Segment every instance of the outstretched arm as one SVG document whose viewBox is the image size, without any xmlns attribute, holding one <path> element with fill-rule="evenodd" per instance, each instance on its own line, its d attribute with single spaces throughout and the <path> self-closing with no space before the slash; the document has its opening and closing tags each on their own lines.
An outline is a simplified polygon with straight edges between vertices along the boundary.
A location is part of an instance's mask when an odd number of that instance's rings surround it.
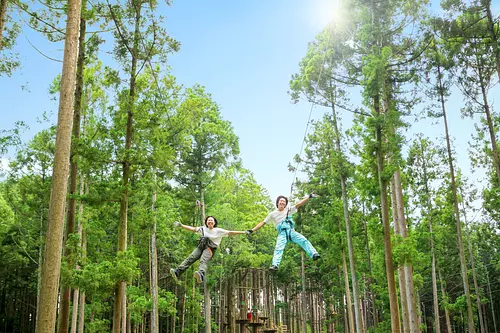
<svg viewBox="0 0 500 333">
<path fill-rule="evenodd" d="M 192 232 L 196 232 L 196 227 L 188 226 L 189 225 L 184 225 L 181 223 L 177 221 L 175 223 L 174 221 L 174 226 L 177 227 L 182 227 L 182 228 Z"/>
<path fill-rule="evenodd" d="M 313 193 L 311 193 L 303 199 L 299 201 L 299 202 L 295 204 L 295 206 L 297 209 L 301 206 L 305 204 L 312 198 L 318 197 L 318 195 Z"/>
<path fill-rule="evenodd" d="M 248 233 L 245 231 L 229 231 L 228 234 L 228 236 L 231 236 L 244 234 Z"/>
<path fill-rule="evenodd" d="M 248 235 L 249 234 L 253 232 L 258 230 L 259 229 L 264 226 L 265 222 L 263 221 L 262 221 L 258 223 L 254 228 L 247 230 Z"/>
</svg>

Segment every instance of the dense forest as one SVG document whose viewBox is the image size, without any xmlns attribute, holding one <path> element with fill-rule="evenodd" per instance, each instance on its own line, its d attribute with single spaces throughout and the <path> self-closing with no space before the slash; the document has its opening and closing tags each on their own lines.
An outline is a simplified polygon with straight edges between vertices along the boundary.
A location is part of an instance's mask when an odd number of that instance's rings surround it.
<svg viewBox="0 0 500 333">
<path fill-rule="evenodd" d="M 120 2 L 78 0 L 33 2 L 18 0 L 0 0 L 0 78 L 7 81 L 22 64 L 15 44 L 23 29 L 36 29 L 49 41 L 65 43 L 61 74 L 47 87 L 59 105 L 57 123 L 40 130 L 28 143 L 23 140 L 25 123 L 5 124 L 0 134 L 0 153 L 9 161 L 0 178 L 0 332 L 153 332 L 394 332 L 500 333 L 500 160 L 497 141 L 500 118 L 493 105 L 500 78 L 500 16 L 491 0 L 441 0 L 340 0 L 334 19 L 310 43 L 289 84 L 290 101 L 326 110 L 323 117 L 309 122 L 302 149 L 290 163 L 290 171 L 296 175 L 289 201 L 297 202 L 311 193 L 319 194 L 294 214 L 295 227 L 317 247 L 322 259 L 312 262 L 297 245 L 288 244 L 279 272 L 269 272 L 277 231 L 268 226 L 250 234 L 226 238 L 211 260 L 208 274 L 201 285 L 193 279 L 196 263 L 176 282 L 168 272 L 181 263 L 197 244 L 198 236 L 174 227 L 176 220 L 187 226 L 201 226 L 206 216 L 214 215 L 223 229 L 243 231 L 256 226 L 274 207 L 274 200 L 241 161 L 238 136 L 206 86 L 182 86 L 164 64 L 182 43 L 169 34 L 157 7 L 176 3 L 136 0 Z M 475 134 L 468 147 L 456 146 L 453 138 L 462 134 L 450 125 L 450 118 L 466 117 Z M 440 139 L 412 131 L 411 118 L 440 124 Z M 471 168 L 486 172 L 482 184 L 461 169 L 456 154 L 467 151 Z M 464 100 L 460 109 L 447 108 L 453 90 Z M 20 11 L 32 18 L 29 22 L 16 20 Z M 112 45 L 112 52 L 102 52 L 103 44 Z"/>
</svg>

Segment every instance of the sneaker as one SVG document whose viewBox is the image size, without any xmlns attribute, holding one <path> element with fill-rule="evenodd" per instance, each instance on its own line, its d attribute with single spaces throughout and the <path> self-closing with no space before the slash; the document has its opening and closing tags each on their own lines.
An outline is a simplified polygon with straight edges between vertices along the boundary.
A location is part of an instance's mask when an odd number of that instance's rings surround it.
<svg viewBox="0 0 500 333">
<path fill-rule="evenodd" d="M 177 282 L 180 280 L 178 280 L 179 276 L 178 271 L 175 269 L 171 268 L 170 271 L 170 273 L 174 280 Z"/>
<path fill-rule="evenodd" d="M 196 271 L 194 274 L 195 280 L 196 278 L 197 283 L 201 284 L 204 280 L 204 274 L 202 272 Z"/>
<path fill-rule="evenodd" d="M 271 265 L 273 266 L 269 267 L 269 270 L 272 271 L 278 271 L 278 266 L 276 265 Z"/>
<path fill-rule="evenodd" d="M 321 256 L 317 253 L 315 253 L 312 257 L 313 260 L 317 260 L 321 258 Z"/>
</svg>

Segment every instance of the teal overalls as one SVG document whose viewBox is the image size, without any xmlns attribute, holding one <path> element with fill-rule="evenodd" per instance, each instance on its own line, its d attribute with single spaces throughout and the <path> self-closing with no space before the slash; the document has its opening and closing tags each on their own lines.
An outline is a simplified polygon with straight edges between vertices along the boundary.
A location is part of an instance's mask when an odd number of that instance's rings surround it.
<svg viewBox="0 0 500 333">
<path fill-rule="evenodd" d="M 272 265 L 279 267 L 283 253 L 283 252 L 288 241 L 290 241 L 299 245 L 304 249 L 309 257 L 312 258 L 317 252 L 310 242 L 301 234 L 295 231 L 294 228 L 295 223 L 293 221 L 291 217 L 287 213 L 287 217 L 276 227 L 278 234 L 275 248 L 272 263 Z"/>
</svg>

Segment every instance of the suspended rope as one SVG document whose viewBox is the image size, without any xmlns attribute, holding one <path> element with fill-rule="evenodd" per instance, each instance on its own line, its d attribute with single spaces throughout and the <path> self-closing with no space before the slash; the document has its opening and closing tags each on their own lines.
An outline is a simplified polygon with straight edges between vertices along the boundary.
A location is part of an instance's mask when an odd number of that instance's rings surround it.
<svg viewBox="0 0 500 333">
<path fill-rule="evenodd" d="M 290 189 L 290 193 L 289 197 L 290 199 L 293 193 L 293 188 L 295 183 L 297 171 L 301 162 L 301 156 L 303 148 L 305 143 L 309 125 L 311 120 L 312 113 L 315 103 L 311 101 L 311 106 L 308 119 L 306 125 L 303 138 L 298 156 L 296 167 L 294 169 L 294 173 Z M 328 38 L 319 73 L 314 90 L 314 94 L 317 94 L 318 87 L 323 71 L 326 61 L 326 57 L 329 45 L 330 45 L 330 39 L 332 34 L 332 30 L 333 26 L 330 24 L 328 31 Z"/>
</svg>

